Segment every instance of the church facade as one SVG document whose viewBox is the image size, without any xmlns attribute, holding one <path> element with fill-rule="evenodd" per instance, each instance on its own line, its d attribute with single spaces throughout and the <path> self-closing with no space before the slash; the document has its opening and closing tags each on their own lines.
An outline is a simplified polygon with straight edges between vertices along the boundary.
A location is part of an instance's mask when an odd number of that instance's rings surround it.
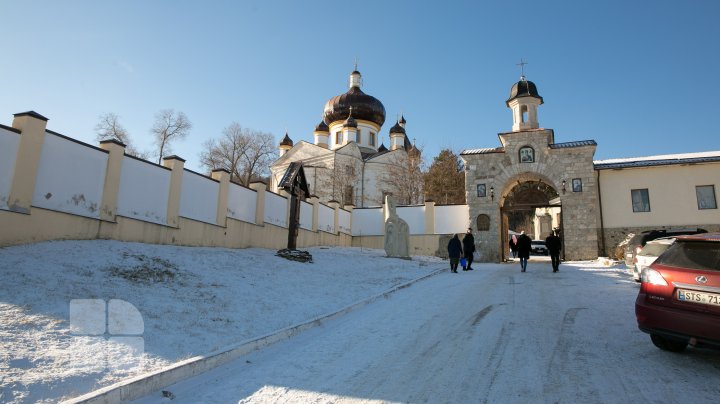
<svg viewBox="0 0 720 404">
<path fill-rule="evenodd" d="M 386 118 L 385 107 L 378 99 L 361 91 L 362 77 L 357 69 L 350 74 L 348 91 L 327 101 L 324 107 L 322 121 L 315 127 L 312 143 L 304 141 L 293 142 L 287 133 L 279 146 L 280 157 L 271 166 L 271 190 L 277 192 L 279 182 L 292 162 L 302 162 L 310 193 L 326 203 L 332 201 L 340 202 L 341 206 L 352 205 L 358 207 L 381 206 L 385 195 L 393 195 L 399 204 L 421 203 L 423 199 L 419 169 L 420 151 L 408 141 L 405 127 L 407 123 L 403 115 L 389 130 L 389 148 L 380 141 L 381 131 Z"/>
</svg>

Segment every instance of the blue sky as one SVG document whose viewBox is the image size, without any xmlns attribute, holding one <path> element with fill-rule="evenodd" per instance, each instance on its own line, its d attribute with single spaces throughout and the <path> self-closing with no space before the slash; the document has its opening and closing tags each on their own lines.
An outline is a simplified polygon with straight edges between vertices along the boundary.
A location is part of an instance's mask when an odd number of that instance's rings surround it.
<svg viewBox="0 0 720 404">
<path fill-rule="evenodd" d="M 720 150 L 715 82 L 719 67 L 720 1 L 444 1 L 244 1 L 0 1 L 0 124 L 11 125 L 13 113 L 34 110 L 50 119 L 47 128 L 95 145 L 93 129 L 100 113 L 116 112 L 139 149 L 151 148 L 149 131 L 156 111 L 170 107 L 186 113 L 195 126 L 187 139 L 173 145 L 173 153 L 187 159 L 186 167 L 199 170 L 198 155 L 204 140 L 218 136 L 233 121 L 250 128 L 273 133 L 279 142 L 287 128 L 292 139 L 310 141 L 326 100 L 344 92 L 356 57 L 364 80 L 363 90 L 383 101 L 388 116 L 381 133 L 387 145 L 387 133 L 400 111 L 406 116 L 408 136 L 424 148 L 427 163 L 443 148 L 461 149 L 499 146 L 497 133 L 511 130 L 511 114 L 504 102 L 521 73 L 516 65 L 521 58 L 529 62 L 525 76 L 536 84 L 546 103 L 539 108 L 540 126 L 554 129 L 557 142 L 590 139 L 598 141 L 595 159 Z"/>
</svg>

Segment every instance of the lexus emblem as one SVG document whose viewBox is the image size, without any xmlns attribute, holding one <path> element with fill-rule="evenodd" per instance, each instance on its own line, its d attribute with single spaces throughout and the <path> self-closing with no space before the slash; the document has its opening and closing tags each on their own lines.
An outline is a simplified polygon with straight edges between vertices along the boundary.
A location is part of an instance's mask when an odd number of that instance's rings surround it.
<svg viewBox="0 0 720 404">
<path fill-rule="evenodd" d="M 697 276 L 695 279 L 697 283 L 701 283 L 703 284 L 707 282 L 707 278 L 706 277 L 701 275 L 702 276 Z"/>
</svg>

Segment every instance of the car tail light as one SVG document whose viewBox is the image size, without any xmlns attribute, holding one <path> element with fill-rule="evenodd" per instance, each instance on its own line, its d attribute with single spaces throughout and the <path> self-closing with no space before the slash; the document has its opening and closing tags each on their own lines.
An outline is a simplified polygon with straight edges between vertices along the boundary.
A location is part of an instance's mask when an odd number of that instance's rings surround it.
<svg viewBox="0 0 720 404">
<path fill-rule="evenodd" d="M 635 253 L 636 255 L 641 251 L 642 247 L 640 246 L 639 246 L 635 248 Z"/>
<path fill-rule="evenodd" d="M 647 268 L 642 271 L 641 278 L 641 282 L 650 284 L 654 285 L 667 286 L 668 284 L 667 282 L 658 271 L 650 268 Z"/>
</svg>

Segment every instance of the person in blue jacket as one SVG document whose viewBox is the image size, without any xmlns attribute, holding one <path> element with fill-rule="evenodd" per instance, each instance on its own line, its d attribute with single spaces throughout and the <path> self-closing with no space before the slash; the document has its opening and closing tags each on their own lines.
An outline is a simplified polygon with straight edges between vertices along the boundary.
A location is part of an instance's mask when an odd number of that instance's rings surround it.
<svg viewBox="0 0 720 404">
<path fill-rule="evenodd" d="M 457 234 L 455 234 L 448 244 L 448 256 L 449 254 L 451 273 L 457 273 L 457 269 L 460 257 L 462 254 L 462 245 L 459 239 Z"/>
</svg>

